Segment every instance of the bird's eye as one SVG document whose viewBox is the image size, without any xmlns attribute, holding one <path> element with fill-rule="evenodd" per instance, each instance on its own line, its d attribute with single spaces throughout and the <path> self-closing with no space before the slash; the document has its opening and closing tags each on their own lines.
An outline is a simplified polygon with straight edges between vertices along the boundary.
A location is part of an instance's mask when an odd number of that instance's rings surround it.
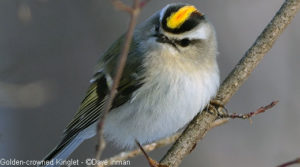
<svg viewBox="0 0 300 167">
<path fill-rule="evenodd" d="M 185 38 L 179 41 L 178 42 L 179 45 L 183 47 L 189 46 L 188 45 L 192 42 L 187 38 Z"/>
</svg>

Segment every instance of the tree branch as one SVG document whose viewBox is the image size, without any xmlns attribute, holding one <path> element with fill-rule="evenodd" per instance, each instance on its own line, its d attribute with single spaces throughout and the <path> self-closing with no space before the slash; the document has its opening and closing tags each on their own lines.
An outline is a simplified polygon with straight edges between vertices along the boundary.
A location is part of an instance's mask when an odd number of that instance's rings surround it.
<svg viewBox="0 0 300 167">
<path fill-rule="evenodd" d="M 103 165 L 101 164 L 97 166 L 99 167 L 107 167 L 113 165 L 114 162 L 119 161 L 125 160 L 131 158 L 138 156 L 136 155 L 141 155 L 142 153 L 141 148 L 140 150 L 139 148 L 134 150 L 126 152 L 122 152 L 114 156 L 104 160 L 101 161 L 106 162 L 107 162 L 107 165 Z M 143 146 L 144 150 L 148 152 L 150 152 L 156 149 L 167 145 L 176 141 L 180 134 L 178 133 L 174 134 L 176 135 L 170 136 L 168 137 L 160 140 L 154 143 Z"/>
<path fill-rule="evenodd" d="M 269 105 L 261 107 L 254 112 L 252 112 L 245 114 L 240 114 L 234 113 L 226 114 L 228 113 L 224 114 L 220 115 L 221 114 L 217 115 L 222 118 L 229 118 L 234 119 L 238 118 L 243 119 L 248 119 L 258 114 L 262 113 L 271 108 L 275 106 L 279 101 L 274 101 L 269 104 Z"/>
<path fill-rule="evenodd" d="M 113 83 L 109 96 L 108 100 L 105 104 L 104 110 L 103 112 L 103 116 L 100 120 L 98 124 L 98 136 L 99 140 L 97 148 L 96 157 L 97 160 L 100 160 L 101 155 L 105 147 L 105 142 L 103 138 L 103 134 L 102 129 L 107 114 L 111 108 L 114 99 L 117 92 L 117 89 L 126 63 L 127 57 L 132 39 L 137 20 L 140 10 L 140 4 L 139 0 L 134 0 L 132 8 L 128 9 L 130 7 L 128 7 L 122 2 L 117 0 L 113 0 L 113 4 L 115 4 L 115 6 L 121 10 L 128 12 L 131 16 L 130 22 L 128 30 L 126 34 L 125 41 L 123 45 L 123 48 L 120 56 L 119 59 L 117 67 L 117 71 L 113 81 Z"/>
<path fill-rule="evenodd" d="M 300 158 L 297 158 L 297 159 L 287 162 L 278 166 L 279 167 L 286 167 L 297 164 L 300 164 Z"/>
<path fill-rule="evenodd" d="M 233 95 L 239 88 L 249 76 L 262 59 L 271 48 L 276 40 L 283 31 L 291 21 L 298 11 L 300 7 L 300 0 L 286 0 L 280 9 L 273 18 L 251 47 L 225 80 L 221 86 L 217 95 L 214 101 L 217 101 L 219 104 L 224 105 L 230 100 Z M 217 116 L 217 112 L 210 110 L 209 112 L 203 111 L 196 116 L 191 122 L 182 134 L 161 160 L 161 165 L 166 165 L 171 167 L 175 167 L 179 166 L 183 158 L 189 154 L 193 149 L 194 145 L 201 139 L 203 138 L 209 129 L 210 125 L 216 120 Z"/>
</svg>

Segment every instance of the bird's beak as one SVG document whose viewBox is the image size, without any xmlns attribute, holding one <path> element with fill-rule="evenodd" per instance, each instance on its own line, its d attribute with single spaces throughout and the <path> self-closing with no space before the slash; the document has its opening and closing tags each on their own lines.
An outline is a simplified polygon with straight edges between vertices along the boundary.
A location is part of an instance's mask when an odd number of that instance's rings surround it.
<svg viewBox="0 0 300 167">
<path fill-rule="evenodd" d="M 179 50 L 176 45 L 174 40 L 169 39 L 168 37 L 162 34 L 158 33 L 152 36 L 156 37 L 156 41 L 160 43 L 164 43 L 168 44 L 172 46 L 178 51 L 179 51 Z"/>
</svg>

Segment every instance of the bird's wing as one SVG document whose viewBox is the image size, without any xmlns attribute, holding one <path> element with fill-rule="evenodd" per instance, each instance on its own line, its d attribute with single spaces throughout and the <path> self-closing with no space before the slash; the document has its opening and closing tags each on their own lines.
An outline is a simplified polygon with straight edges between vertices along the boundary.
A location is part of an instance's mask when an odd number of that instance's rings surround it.
<svg viewBox="0 0 300 167">
<path fill-rule="evenodd" d="M 65 129 L 63 139 L 60 145 L 63 146 L 68 143 L 71 139 L 81 131 L 89 126 L 98 120 L 102 116 L 104 104 L 107 98 L 107 94 L 108 94 L 112 85 L 112 78 L 114 77 L 119 54 L 123 44 L 124 36 L 123 36 L 113 44 L 106 52 L 99 61 L 96 71 L 95 75 L 91 81 L 92 82 L 87 92 L 86 96 L 83 100 L 81 104 L 77 113 L 76 112 L 73 119 Z M 117 94 L 114 100 L 112 105 L 112 109 L 117 107 L 123 104 L 128 101 L 131 97 L 134 91 L 138 89 L 142 84 L 142 80 L 141 76 L 143 71 L 141 66 L 142 62 L 141 58 L 135 50 L 137 44 L 133 39 L 128 56 L 128 60 L 124 69 L 117 92 Z"/>
</svg>

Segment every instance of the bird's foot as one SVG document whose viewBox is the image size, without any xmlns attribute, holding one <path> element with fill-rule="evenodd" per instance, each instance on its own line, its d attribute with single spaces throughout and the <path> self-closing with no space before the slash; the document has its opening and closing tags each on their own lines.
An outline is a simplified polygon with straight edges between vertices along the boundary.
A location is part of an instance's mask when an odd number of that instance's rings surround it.
<svg viewBox="0 0 300 167">
<path fill-rule="evenodd" d="M 219 118 L 223 118 L 227 116 L 228 115 L 228 111 L 226 107 L 218 101 L 216 100 L 211 100 L 210 103 L 209 102 L 207 109 L 208 107 L 208 111 L 216 111 L 217 114 Z"/>
</svg>

